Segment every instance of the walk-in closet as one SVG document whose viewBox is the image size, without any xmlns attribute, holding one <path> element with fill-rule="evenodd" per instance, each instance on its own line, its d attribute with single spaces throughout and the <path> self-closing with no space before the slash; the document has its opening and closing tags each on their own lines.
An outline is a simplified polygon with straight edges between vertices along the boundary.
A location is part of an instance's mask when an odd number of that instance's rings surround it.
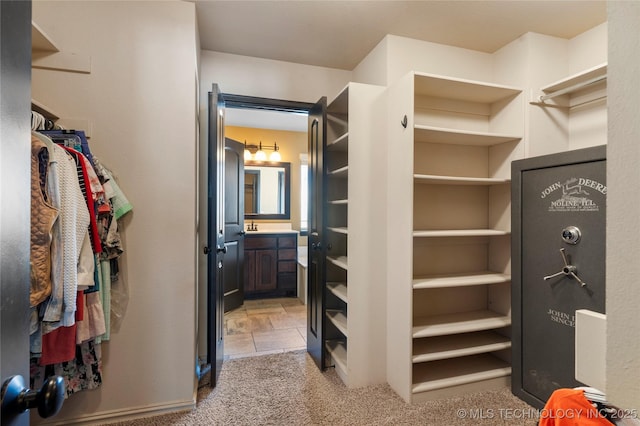
<svg viewBox="0 0 640 426">
<path fill-rule="evenodd" d="M 286 10 L 277 2 L 138 1 L 35 1 L 18 17 L 9 15 L 11 2 L 2 2 L 2 158 L 15 148 L 26 160 L 15 172 L 2 162 L 2 297 L 9 295 L 8 274 L 22 268 L 21 280 L 28 284 L 25 242 L 17 248 L 6 241 L 30 228 L 26 212 L 10 216 L 18 225 L 6 225 L 13 205 L 20 211 L 7 182 L 25 188 L 30 175 L 28 115 L 18 124 L 12 114 L 30 107 L 43 117 L 41 125 L 64 127 L 63 140 L 82 130 L 86 143 L 133 207 L 116 219 L 121 247 L 116 268 L 108 258 L 99 274 L 126 285 L 126 298 L 96 292 L 112 331 L 100 328 L 91 339 L 101 336 L 100 385 L 68 395 L 56 417 L 42 420 L 35 409 L 20 416 L 27 424 L 104 424 L 197 409 L 198 389 L 213 384 L 202 380 L 214 363 L 209 345 L 216 327 L 227 328 L 218 343 L 236 348 L 235 356 L 293 350 L 304 352 L 311 366 L 350 397 L 370 386 L 384 386 L 412 407 L 498 388 L 537 408 L 555 387 L 575 386 L 550 377 L 541 363 L 550 357 L 530 355 L 542 337 L 523 334 L 561 326 L 566 341 L 577 335 L 579 341 L 556 351 L 581 371 L 574 376 L 578 383 L 602 388 L 611 403 L 630 409 L 639 408 L 637 342 L 640 289 L 634 282 L 637 262 L 637 153 L 640 70 L 637 33 L 640 6 L 634 2 L 613 1 L 491 2 L 287 2 Z M 288 181 L 289 194 L 278 192 L 278 207 L 289 197 L 289 217 L 278 209 L 261 218 L 237 210 L 227 223 L 212 222 L 209 207 L 220 193 L 208 182 L 230 170 L 211 148 L 211 136 L 222 136 L 236 142 L 235 166 L 251 169 L 257 150 L 280 154 L 273 180 L 279 189 Z M 230 96 L 305 104 L 312 113 L 290 146 L 283 134 L 265 136 L 238 130 L 252 126 L 229 123 L 231 108 L 210 109 L 212 88 Z M 24 317 L 9 318 L 9 302 L 2 300 L 2 379 L 15 374 L 29 377 L 28 304 L 25 287 Z M 606 161 L 605 171 L 561 174 L 530 181 L 531 159 L 559 156 L 550 168 L 572 166 L 588 153 L 590 161 Z M 531 303 L 527 298 L 558 297 L 572 293 L 607 293 L 591 306 L 571 306 L 570 312 L 553 303 Z M 569 205 L 583 207 L 585 217 L 606 201 L 606 212 L 586 225 L 566 214 Z M 538 220 L 521 209 L 542 208 L 554 232 L 522 230 Z M 31 32 L 32 51 L 5 32 L 24 20 L 24 34 Z M 221 208 L 261 198 L 250 179 L 254 192 L 245 197 L 243 184 Z M 8 78 L 4 70 L 30 54 L 32 67 Z M 23 331 L 24 358 L 3 339 Z M 515 189 L 525 180 L 536 203 L 520 200 Z M 233 282 L 211 281 L 211 273 L 227 269 Z M 522 239 L 532 232 L 545 241 L 530 249 Z M 597 254 L 583 255 L 596 233 L 601 240 Z M 23 255 L 22 261 L 8 261 L 7 249 Z M 227 121 L 228 130 L 215 134 L 213 125 Z M 14 372 L 4 366 L 12 358 L 21 359 Z M 307 185 L 307 212 L 302 209 L 302 186 Z M 523 262 L 521 254 L 541 253 Z M 225 316 L 223 304 L 236 304 Z M 237 361 L 230 355 L 218 367 Z M 527 398 L 533 380 L 535 400 Z M 244 296 L 231 299 L 241 286 Z M 15 109 L 4 103 L 17 98 Z"/>
</svg>

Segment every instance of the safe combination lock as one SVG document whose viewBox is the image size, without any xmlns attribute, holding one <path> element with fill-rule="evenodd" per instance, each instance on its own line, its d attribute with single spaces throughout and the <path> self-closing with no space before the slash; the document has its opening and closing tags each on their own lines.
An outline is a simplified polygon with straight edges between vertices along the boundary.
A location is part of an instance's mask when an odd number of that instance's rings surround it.
<svg viewBox="0 0 640 426">
<path fill-rule="evenodd" d="M 581 237 L 581 234 L 580 229 L 574 226 L 569 226 L 565 228 L 564 228 L 562 232 L 562 238 L 564 242 L 574 245 L 578 243 Z"/>
</svg>

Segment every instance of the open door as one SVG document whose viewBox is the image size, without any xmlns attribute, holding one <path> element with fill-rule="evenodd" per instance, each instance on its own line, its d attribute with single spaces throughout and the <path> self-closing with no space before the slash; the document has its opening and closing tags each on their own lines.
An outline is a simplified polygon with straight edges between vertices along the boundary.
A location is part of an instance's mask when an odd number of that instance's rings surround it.
<svg viewBox="0 0 640 426">
<path fill-rule="evenodd" d="M 29 132 L 30 64 L 30 34 L 31 2 L 9 2 L 0 2 L 0 28 L 2 40 L 0 55 L 2 64 L 0 83 L 1 98 L 0 103 L 0 191 L 2 198 L 0 205 L 0 311 L 0 383 L 7 383 L 11 377 L 22 377 L 24 383 L 29 384 L 29 319 L 30 199 L 30 136 Z M 2 425 L 29 425 L 29 413 L 12 407 L 8 397 L 5 402 L 5 388 L 2 392 Z"/>
<path fill-rule="evenodd" d="M 31 208 L 30 204 L 31 180 L 30 108 L 31 60 L 31 1 L 0 1 L 0 64 L 0 93 L 0 195 L 0 290 L 0 372 L 1 400 L 0 423 L 5 426 L 26 426 L 30 424 L 29 410 L 37 408 L 34 412 L 43 417 L 51 417 L 59 411 L 64 400 L 64 380 L 58 376 L 50 376 L 40 390 L 29 390 L 30 376 L 29 359 L 30 353 L 29 332 L 30 307 L 29 298 L 30 276 L 30 256 Z"/>
<path fill-rule="evenodd" d="M 324 208 L 324 176 L 323 153 L 326 130 L 326 97 L 322 97 L 309 111 L 309 175 L 308 179 L 309 187 L 309 210 L 308 261 L 308 276 L 307 303 L 308 309 L 307 332 L 307 351 L 320 369 L 324 369 L 325 361 L 323 346 L 323 338 L 325 302 L 324 287 L 325 255 L 325 246 L 323 238 Z"/>
<path fill-rule="evenodd" d="M 225 137 L 225 201 L 224 205 L 225 213 L 225 245 L 226 249 L 224 267 L 224 313 L 242 306 L 244 299 L 244 169 L 244 144 Z"/>
<path fill-rule="evenodd" d="M 205 251 L 207 258 L 207 361 L 211 366 L 211 387 L 216 385 L 222 365 L 224 350 L 223 340 L 224 320 L 224 264 L 226 248 L 224 227 L 225 221 L 224 201 L 225 193 L 224 179 L 225 175 L 224 160 L 225 151 L 224 134 L 224 100 L 217 84 L 213 84 L 213 89 L 209 94 L 208 173 L 208 227 L 207 244 Z"/>
</svg>

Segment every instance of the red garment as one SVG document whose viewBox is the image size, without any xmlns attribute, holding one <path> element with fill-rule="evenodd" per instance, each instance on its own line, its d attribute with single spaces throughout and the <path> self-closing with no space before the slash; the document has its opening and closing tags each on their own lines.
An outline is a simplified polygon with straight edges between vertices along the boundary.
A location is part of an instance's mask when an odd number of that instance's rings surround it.
<svg viewBox="0 0 640 426">
<path fill-rule="evenodd" d="M 85 307 L 84 299 L 84 291 L 78 291 L 77 294 L 76 304 L 77 306 L 75 317 L 76 322 L 78 321 L 82 321 L 84 318 L 84 305 Z"/>
<path fill-rule="evenodd" d="M 539 426 L 614 426 L 611 422 L 602 416 L 598 411 L 584 395 L 584 391 L 579 389 L 566 389 L 562 388 L 553 392 L 540 414 Z"/>
<path fill-rule="evenodd" d="M 66 147 L 62 147 L 74 156 L 77 166 L 79 163 L 82 173 L 82 179 L 84 182 L 83 194 L 88 208 L 90 219 L 90 228 L 89 228 L 92 246 L 94 253 L 101 253 L 102 249 L 98 229 L 94 201 L 89 178 L 85 162 L 80 158 L 83 154 L 71 148 L 64 146 Z"/>
<path fill-rule="evenodd" d="M 76 345 L 77 323 L 69 327 L 60 327 L 48 333 L 42 335 L 42 353 L 39 361 L 42 366 L 61 363 L 73 360 L 76 356 Z M 82 321 L 84 314 L 84 294 L 82 290 L 77 293 L 76 306 L 76 314 L 75 312 L 76 321 Z"/>
<path fill-rule="evenodd" d="M 42 336 L 42 353 L 40 359 L 40 365 L 44 366 L 54 364 L 70 361 L 74 359 L 76 355 L 76 323 L 73 326 L 67 327 L 62 326 Z"/>
</svg>

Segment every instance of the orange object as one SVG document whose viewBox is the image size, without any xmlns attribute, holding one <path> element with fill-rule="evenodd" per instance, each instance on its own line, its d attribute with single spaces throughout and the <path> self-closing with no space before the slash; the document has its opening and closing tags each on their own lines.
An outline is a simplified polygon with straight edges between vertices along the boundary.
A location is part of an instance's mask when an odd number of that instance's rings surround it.
<svg viewBox="0 0 640 426">
<path fill-rule="evenodd" d="M 614 426 L 611 422 L 601 415 L 588 399 L 584 395 L 584 391 L 579 389 L 568 389 L 562 388 L 553 392 L 540 414 L 539 426 Z"/>
</svg>

